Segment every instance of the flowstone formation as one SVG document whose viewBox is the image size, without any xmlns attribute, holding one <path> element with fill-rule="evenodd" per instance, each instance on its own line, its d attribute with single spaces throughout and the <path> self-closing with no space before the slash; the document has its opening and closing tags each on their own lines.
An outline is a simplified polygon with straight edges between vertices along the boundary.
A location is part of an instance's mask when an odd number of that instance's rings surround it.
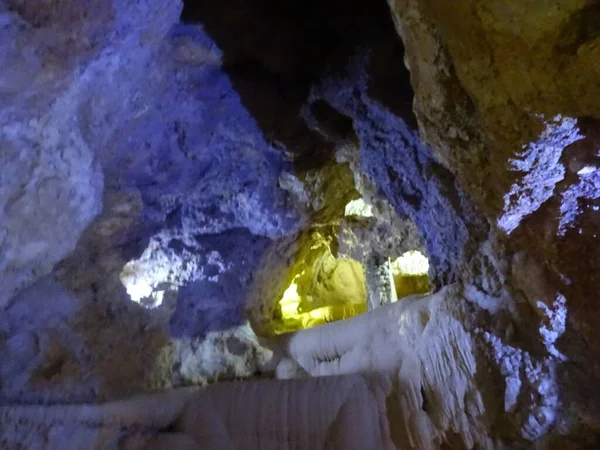
<svg viewBox="0 0 600 450">
<path fill-rule="evenodd" d="M 256 449 L 282 442 L 309 450 L 343 442 L 344 448 L 415 448 L 596 448 L 600 411 L 596 385 L 600 375 L 596 302 L 600 264 L 596 243 L 600 206 L 599 7 L 586 0 L 458 2 L 440 0 L 314 1 L 227 0 L 222 2 L 41 0 L 0 0 L 0 341 L 0 447 L 61 447 L 72 437 L 83 446 L 205 445 L 215 448 L 253 436 Z M 279 413 L 262 416 L 262 400 L 266 397 Z M 299 398 L 297 417 L 289 413 L 287 398 Z M 189 422 L 216 425 L 200 434 Z M 324 422 L 315 421 L 312 407 L 323 411 Z M 236 395 L 248 403 L 240 411 Z"/>
</svg>

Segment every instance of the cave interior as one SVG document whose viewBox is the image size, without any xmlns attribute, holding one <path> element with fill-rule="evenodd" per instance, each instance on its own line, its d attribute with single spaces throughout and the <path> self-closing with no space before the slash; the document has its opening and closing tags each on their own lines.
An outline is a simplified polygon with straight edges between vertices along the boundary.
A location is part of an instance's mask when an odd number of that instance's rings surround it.
<svg viewBox="0 0 600 450">
<path fill-rule="evenodd" d="M 147 0 L 59 0 L 0 0 L 0 206 L 0 309 L 0 443 L 2 448 L 419 449 L 598 448 L 600 423 L 598 309 L 595 305 L 600 259 L 595 237 L 600 225 L 600 10 L 594 1 L 554 0 L 544 5 L 508 0 L 494 2 L 426 0 Z"/>
</svg>

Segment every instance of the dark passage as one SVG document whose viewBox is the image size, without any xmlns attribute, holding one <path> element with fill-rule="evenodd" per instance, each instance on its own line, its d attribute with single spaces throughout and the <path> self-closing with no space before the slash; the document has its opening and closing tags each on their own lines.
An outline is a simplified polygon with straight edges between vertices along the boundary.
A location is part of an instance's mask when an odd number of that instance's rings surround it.
<svg viewBox="0 0 600 450">
<path fill-rule="evenodd" d="M 349 59 L 359 50 L 369 49 L 371 53 L 370 71 L 372 94 L 412 127 L 416 127 L 412 106 L 413 93 L 410 85 L 409 74 L 403 63 L 404 47 L 394 28 L 389 9 L 385 0 L 360 0 L 353 2 L 333 0 L 186 0 L 181 20 L 186 23 L 200 23 L 224 52 L 224 67 L 245 104 L 270 140 L 280 142 L 296 155 L 296 168 L 303 170 L 320 166 L 332 157 L 331 147 L 321 137 L 308 130 L 299 113 L 313 83 L 321 78 L 325 71 L 336 73 L 343 70 Z"/>
</svg>

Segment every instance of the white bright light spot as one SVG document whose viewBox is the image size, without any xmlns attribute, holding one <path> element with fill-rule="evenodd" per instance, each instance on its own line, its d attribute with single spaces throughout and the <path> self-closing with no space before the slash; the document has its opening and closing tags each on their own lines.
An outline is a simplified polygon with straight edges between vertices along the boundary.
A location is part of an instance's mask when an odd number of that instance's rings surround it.
<svg viewBox="0 0 600 450">
<path fill-rule="evenodd" d="M 365 217 L 372 217 L 373 215 L 372 209 L 371 205 L 367 204 L 362 198 L 353 200 L 348 203 L 345 208 L 345 216 L 349 216 L 354 215 Z"/>
<path fill-rule="evenodd" d="M 132 301 L 134 301 L 147 308 L 153 309 L 158 307 L 163 303 L 164 291 L 155 289 L 157 282 L 149 277 L 149 274 L 144 272 L 142 268 L 135 264 L 135 262 L 131 262 L 125 265 L 120 277 L 122 283 L 126 289 Z"/>
<path fill-rule="evenodd" d="M 427 274 L 429 270 L 429 263 L 427 258 L 419 251 L 408 251 L 391 263 L 393 276 L 401 274 L 406 275 L 420 275 Z"/>
<path fill-rule="evenodd" d="M 138 302 L 145 297 L 149 297 L 152 293 L 152 287 L 144 281 L 134 282 L 127 284 L 126 282 L 125 285 L 127 292 L 130 296 L 133 301 Z"/>
<path fill-rule="evenodd" d="M 220 275 L 230 269 L 232 263 L 226 263 L 218 251 L 212 251 L 207 254 L 197 251 L 185 249 L 176 252 L 163 244 L 163 240 L 153 237 L 139 259 L 129 261 L 124 267 L 121 273 L 120 278 L 131 299 L 146 308 L 153 309 L 162 305 L 166 292 L 175 295 L 180 287 L 200 279 L 214 282 L 218 281 Z M 216 269 L 216 274 L 208 276 L 205 271 L 209 265 Z"/>
<path fill-rule="evenodd" d="M 280 303 L 281 312 L 284 317 L 294 316 L 298 314 L 298 308 L 300 304 L 300 298 L 297 289 L 298 287 L 295 281 L 299 276 L 296 276 L 290 286 L 286 290 L 283 295 L 279 303 Z"/>
<path fill-rule="evenodd" d="M 588 165 L 584 167 L 577 172 L 578 175 L 586 175 L 595 172 L 597 169 L 597 167 Z"/>
</svg>

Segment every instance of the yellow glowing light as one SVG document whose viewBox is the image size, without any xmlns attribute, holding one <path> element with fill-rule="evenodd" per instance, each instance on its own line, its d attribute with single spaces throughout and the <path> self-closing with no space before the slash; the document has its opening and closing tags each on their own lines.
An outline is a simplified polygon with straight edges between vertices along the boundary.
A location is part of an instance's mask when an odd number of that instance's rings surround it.
<svg viewBox="0 0 600 450">
<path fill-rule="evenodd" d="M 393 275 L 421 275 L 428 274 L 429 268 L 429 263 L 427 258 L 419 251 L 408 251 L 391 263 Z"/>
<path fill-rule="evenodd" d="M 349 318 L 366 311 L 366 304 L 352 305 L 337 305 L 320 307 L 307 312 L 302 312 L 286 310 L 280 302 L 284 326 L 284 331 L 289 331 L 308 328 L 332 322 Z"/>
<path fill-rule="evenodd" d="M 418 251 L 410 251 L 405 253 L 391 263 L 391 271 L 394 281 L 394 286 L 396 293 L 396 298 L 399 299 L 412 295 L 419 294 L 426 294 L 431 290 L 431 286 L 428 274 L 429 270 L 429 263 L 426 257 Z"/>
<path fill-rule="evenodd" d="M 280 308 L 283 319 L 294 317 L 298 314 L 298 310 L 300 303 L 300 298 L 298 292 L 298 287 L 295 281 L 286 289 L 279 303 Z"/>
<path fill-rule="evenodd" d="M 339 305 L 327 306 L 315 309 L 305 314 L 306 315 L 313 319 L 319 319 L 325 322 L 329 322 L 346 319 L 366 311 L 366 303 L 362 304 L 352 305 Z"/>
<path fill-rule="evenodd" d="M 294 277 L 291 283 L 284 292 L 278 304 L 278 316 L 271 325 L 270 333 L 278 334 L 286 332 L 294 331 L 348 318 L 366 311 L 366 296 L 364 274 L 362 267 L 358 261 L 347 259 L 338 259 L 332 256 L 329 252 L 325 252 L 310 266 Z"/>
<path fill-rule="evenodd" d="M 359 199 L 353 200 L 348 203 L 345 208 L 345 216 L 349 216 L 353 215 L 365 217 L 373 217 L 372 207 L 368 204 L 361 198 Z"/>
</svg>

